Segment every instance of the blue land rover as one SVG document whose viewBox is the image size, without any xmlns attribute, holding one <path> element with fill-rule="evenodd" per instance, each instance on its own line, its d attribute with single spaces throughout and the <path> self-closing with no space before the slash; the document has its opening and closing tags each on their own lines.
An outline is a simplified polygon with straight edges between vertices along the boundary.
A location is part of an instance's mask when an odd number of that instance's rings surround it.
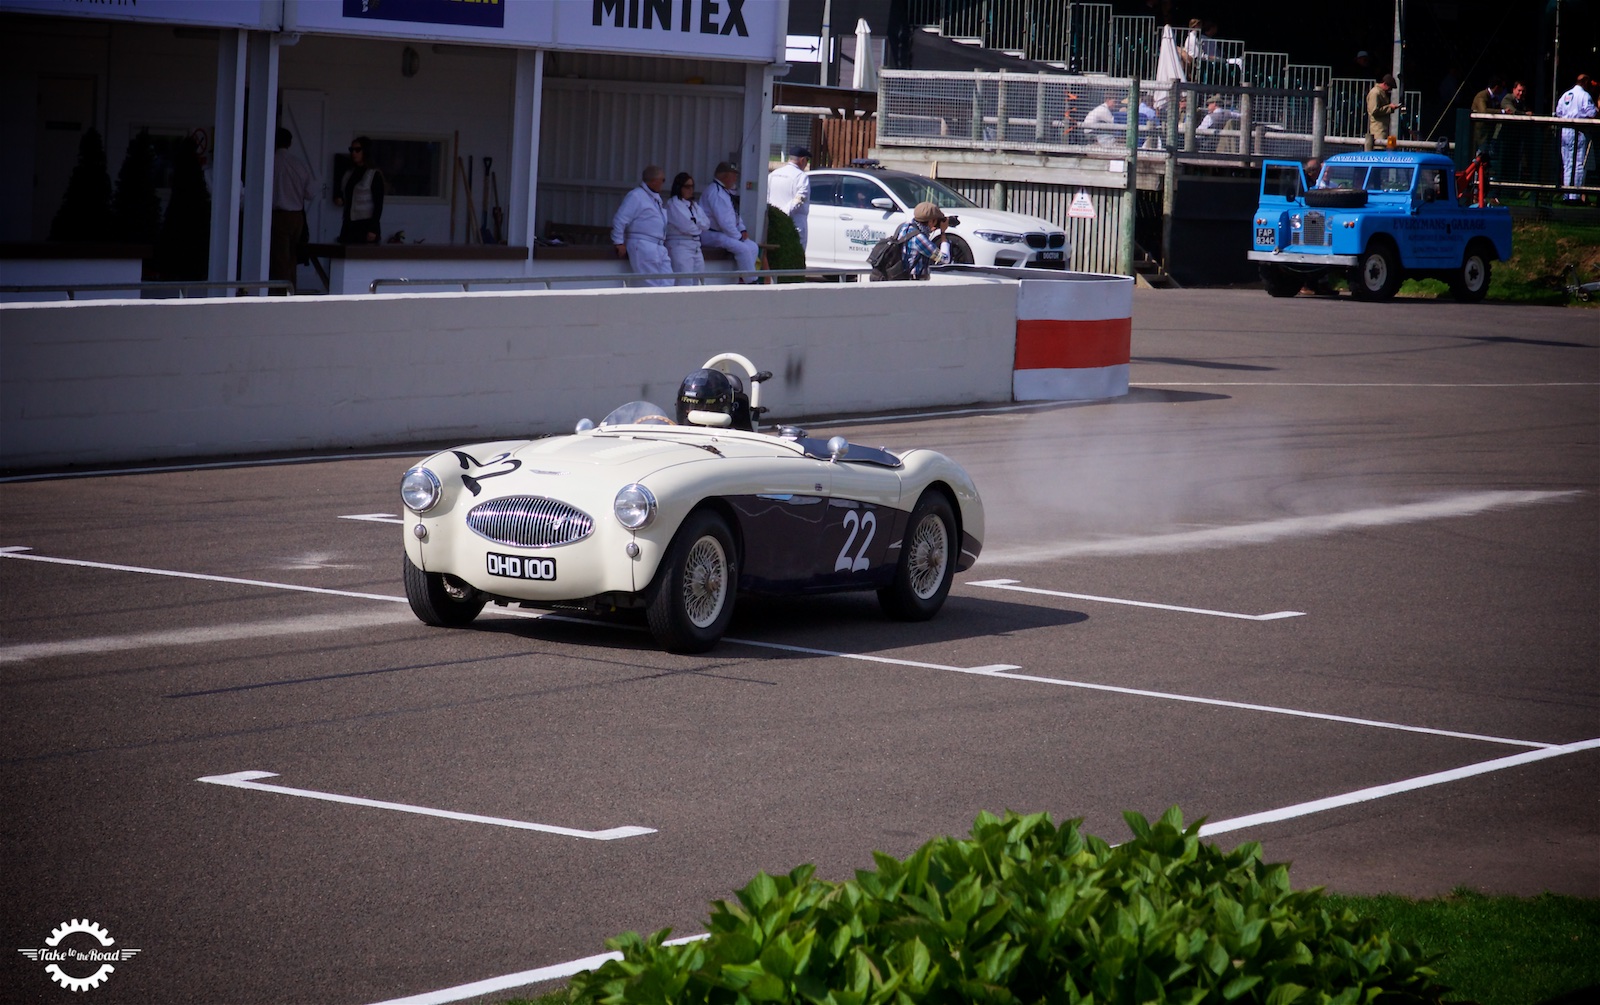
<svg viewBox="0 0 1600 1005">
<path fill-rule="evenodd" d="M 1332 275 L 1346 275 L 1352 295 L 1365 301 L 1392 298 L 1405 277 L 1444 279 L 1456 300 L 1475 303 L 1486 295 L 1493 261 L 1509 259 L 1512 249 L 1510 211 L 1502 207 L 1459 204 L 1451 159 L 1437 154 L 1381 151 L 1330 156 L 1316 179 L 1309 185 L 1299 162 L 1272 160 L 1264 162 L 1250 260 L 1258 262 L 1267 291 L 1274 296 L 1293 296 L 1305 286 L 1318 284 Z"/>
</svg>

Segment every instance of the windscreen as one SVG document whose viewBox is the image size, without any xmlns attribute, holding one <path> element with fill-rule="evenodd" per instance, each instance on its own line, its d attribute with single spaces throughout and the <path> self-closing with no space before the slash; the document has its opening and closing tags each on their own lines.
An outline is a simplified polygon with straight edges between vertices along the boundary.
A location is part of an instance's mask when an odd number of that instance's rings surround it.
<svg viewBox="0 0 1600 1005">
<path fill-rule="evenodd" d="M 889 177 L 882 179 L 907 207 L 913 207 L 923 202 L 931 202 L 944 209 L 961 209 L 978 208 L 975 203 L 933 179 L 901 177 Z"/>
<path fill-rule="evenodd" d="M 1316 187 L 1323 189 L 1339 189 L 1350 190 L 1364 188 L 1368 168 L 1364 165 L 1335 165 L 1331 164 L 1326 166 L 1320 176 Z"/>
<path fill-rule="evenodd" d="M 1414 168 L 1408 167 L 1373 167 L 1370 171 L 1365 186 L 1369 192 L 1402 193 L 1411 191 Z"/>
</svg>

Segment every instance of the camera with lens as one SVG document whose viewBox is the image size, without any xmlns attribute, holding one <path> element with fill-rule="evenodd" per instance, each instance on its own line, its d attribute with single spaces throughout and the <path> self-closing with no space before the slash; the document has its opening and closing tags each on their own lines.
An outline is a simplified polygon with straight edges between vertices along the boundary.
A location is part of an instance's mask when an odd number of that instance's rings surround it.
<svg viewBox="0 0 1600 1005">
<path fill-rule="evenodd" d="M 946 228 L 952 228 L 958 226 L 960 222 L 959 217 L 952 215 L 946 217 Z"/>
</svg>

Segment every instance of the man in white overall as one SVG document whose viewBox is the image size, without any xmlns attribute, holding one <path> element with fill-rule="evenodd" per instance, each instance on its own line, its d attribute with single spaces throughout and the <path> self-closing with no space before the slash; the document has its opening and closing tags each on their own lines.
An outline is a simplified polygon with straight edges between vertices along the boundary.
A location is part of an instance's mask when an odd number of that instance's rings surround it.
<svg viewBox="0 0 1600 1005">
<path fill-rule="evenodd" d="M 710 226 L 700 234 L 702 246 L 724 250 L 733 256 L 741 283 L 755 281 L 748 273 L 754 269 L 759 252 L 759 246 L 749 238 L 748 232 L 734 207 L 732 194 L 739 182 L 738 168 L 729 162 L 720 162 L 716 167 L 713 183 L 701 194 L 700 202 L 710 221 Z"/>
<path fill-rule="evenodd" d="M 664 274 L 673 271 L 665 243 L 666 216 L 660 193 L 665 183 L 665 170 L 658 165 L 649 165 L 642 172 L 642 182 L 625 196 L 613 219 L 611 239 L 619 257 L 627 257 L 634 272 L 640 274 Z M 673 279 L 647 280 L 645 286 L 673 286 Z"/>
</svg>

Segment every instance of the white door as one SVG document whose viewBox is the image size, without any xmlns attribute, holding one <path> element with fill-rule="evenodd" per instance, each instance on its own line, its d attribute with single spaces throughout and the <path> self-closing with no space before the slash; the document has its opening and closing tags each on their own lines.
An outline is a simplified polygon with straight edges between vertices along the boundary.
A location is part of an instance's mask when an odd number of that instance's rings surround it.
<svg viewBox="0 0 1600 1005">
<path fill-rule="evenodd" d="M 320 91 L 284 89 L 280 93 L 279 125 L 290 130 L 294 138 L 290 153 L 303 159 L 309 166 L 317 187 L 317 196 L 307 208 L 309 235 L 312 242 L 330 242 L 337 237 L 341 217 L 332 211 L 332 158 L 328 154 L 324 122 L 325 118 L 326 94 Z"/>
</svg>

